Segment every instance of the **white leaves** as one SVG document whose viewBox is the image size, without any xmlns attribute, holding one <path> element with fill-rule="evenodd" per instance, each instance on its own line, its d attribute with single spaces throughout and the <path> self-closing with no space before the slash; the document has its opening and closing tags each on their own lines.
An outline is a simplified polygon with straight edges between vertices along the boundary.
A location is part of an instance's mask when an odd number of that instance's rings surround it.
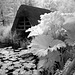
<svg viewBox="0 0 75 75">
<path fill-rule="evenodd" d="M 63 13 L 56 11 L 57 12 L 47 13 L 49 14 L 45 13 L 44 15 L 41 15 L 41 20 L 38 25 L 30 28 L 31 31 L 29 36 L 37 36 L 35 35 L 39 36 L 37 35 L 42 35 L 45 34 L 43 35 L 49 34 L 52 39 L 54 37 L 52 36 L 58 37 L 60 35 L 64 37 L 65 39 L 66 37 L 64 44 L 66 41 L 66 44 L 71 45 L 75 45 L 75 13 Z M 47 46 L 47 42 L 49 41 L 45 42 Z M 53 47 L 56 48 L 56 47 L 57 46 Z M 33 44 L 32 42 L 31 45 Z M 66 35 L 68 36 L 65 36 Z"/>
<path fill-rule="evenodd" d="M 47 55 L 48 54 L 48 50 L 46 49 L 35 48 L 31 48 L 33 49 L 30 49 L 30 53 L 34 53 L 32 54 L 39 56 L 37 57 L 42 57 L 43 55 L 43 57 Z"/>
<path fill-rule="evenodd" d="M 69 30 L 71 31 L 75 29 L 75 15 L 74 17 L 70 17 L 66 18 L 63 26 L 64 29 Z"/>
<path fill-rule="evenodd" d="M 68 38 L 64 41 L 69 45 L 74 45 L 75 41 L 75 16 L 74 15 L 71 17 L 66 18 L 63 26 L 62 26 L 67 32 L 66 31 L 67 37 L 65 38 Z"/>
<path fill-rule="evenodd" d="M 63 25 L 64 19 L 61 14 L 60 12 L 56 11 L 57 12 L 52 12 L 47 14 L 46 12 L 45 14 L 40 16 L 41 17 L 41 21 L 40 19 L 39 24 L 28 29 L 26 32 L 30 31 L 30 33 L 28 37 L 39 35 L 46 34 L 49 32 L 47 31 L 52 31 L 50 32 L 55 33 L 59 28 L 60 30 L 62 23 Z"/>
<path fill-rule="evenodd" d="M 57 50 L 57 48 L 60 49 L 60 47 L 66 47 L 65 43 L 60 40 L 56 40 L 51 37 L 51 35 L 40 35 L 38 36 L 37 36 L 33 39 L 31 43 L 28 47 L 31 47 L 30 52 L 34 54 L 34 55 L 38 55 L 39 57 L 44 56 L 46 56 L 48 54 L 48 50 L 53 51 L 53 50 Z"/>
<path fill-rule="evenodd" d="M 46 69 L 49 68 L 49 69 L 54 65 L 55 61 L 58 62 L 60 62 L 60 53 L 57 51 L 52 51 L 54 52 L 49 51 L 47 57 L 47 59 L 44 65 L 42 66 Z"/>
<path fill-rule="evenodd" d="M 45 59 L 41 59 L 38 64 L 38 69 L 41 69 L 45 64 L 46 60 Z"/>
<path fill-rule="evenodd" d="M 51 42 L 53 39 L 50 35 L 41 35 L 37 36 L 33 39 L 31 44 L 29 45 L 35 48 L 36 45 L 40 47 L 37 48 L 45 49 L 49 47 Z"/>
<path fill-rule="evenodd" d="M 48 49 L 52 52 L 54 50 L 60 49 L 62 47 L 66 47 L 66 44 L 64 42 L 57 40 L 57 45 L 55 45 L 51 48 Z"/>
<path fill-rule="evenodd" d="M 75 40 L 71 39 L 66 39 L 65 42 L 67 44 L 70 46 L 74 46 L 75 44 Z"/>
<path fill-rule="evenodd" d="M 53 8 L 57 10 L 58 11 L 65 12 L 69 13 L 67 12 L 74 12 L 75 10 L 74 6 L 75 8 L 75 1 L 73 0 L 49 0 L 48 4 L 49 2 L 49 7 L 53 9 Z M 47 5 L 46 4 L 46 6 L 47 6 Z"/>
<path fill-rule="evenodd" d="M 33 36 L 39 35 L 44 33 L 43 32 L 42 29 L 38 26 L 34 26 L 25 31 L 27 32 L 31 31 L 31 32 L 28 36 L 28 37 Z"/>
</svg>

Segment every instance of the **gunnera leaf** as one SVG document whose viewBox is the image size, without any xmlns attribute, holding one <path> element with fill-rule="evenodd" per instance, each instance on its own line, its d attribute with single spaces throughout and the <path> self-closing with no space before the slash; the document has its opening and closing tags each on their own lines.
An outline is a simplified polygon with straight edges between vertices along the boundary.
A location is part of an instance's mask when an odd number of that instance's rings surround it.
<svg viewBox="0 0 75 75">
<path fill-rule="evenodd" d="M 50 67 L 48 66 L 53 66 L 55 62 L 56 60 L 56 62 L 60 62 L 60 53 L 57 51 L 53 51 L 52 53 L 50 50 L 47 56 L 48 60 L 46 61 L 48 61 L 45 67 L 46 68 Z"/>
<path fill-rule="evenodd" d="M 51 69 L 52 65 L 53 67 L 55 63 L 56 60 L 56 62 L 60 62 L 60 53 L 57 51 L 53 51 L 52 53 L 50 50 L 45 58 L 44 57 L 40 58 L 40 60 L 38 64 L 38 67 L 39 69 L 44 68 L 47 70 L 47 69 Z"/>
<path fill-rule="evenodd" d="M 40 56 L 46 56 L 48 52 L 48 50 L 53 51 L 53 50 L 57 50 L 57 48 L 62 47 L 66 44 L 60 40 L 56 40 L 52 38 L 51 35 L 40 35 L 36 37 L 32 40 L 31 44 L 28 47 L 30 47 L 31 49 L 30 49 L 30 52 L 32 52 L 34 55 L 38 55 L 40 57 Z M 49 47 L 51 47 L 50 50 Z M 63 45 L 61 45 L 63 43 Z M 52 50 L 51 48 L 53 48 Z M 60 44 L 60 45 L 59 44 Z M 54 48 L 53 48 L 54 47 Z"/>
<path fill-rule="evenodd" d="M 71 17 L 70 17 L 66 19 L 64 24 L 63 27 L 67 32 L 66 31 L 67 37 L 65 38 L 68 38 L 64 41 L 69 45 L 74 45 L 75 43 L 75 16 Z"/>
</svg>

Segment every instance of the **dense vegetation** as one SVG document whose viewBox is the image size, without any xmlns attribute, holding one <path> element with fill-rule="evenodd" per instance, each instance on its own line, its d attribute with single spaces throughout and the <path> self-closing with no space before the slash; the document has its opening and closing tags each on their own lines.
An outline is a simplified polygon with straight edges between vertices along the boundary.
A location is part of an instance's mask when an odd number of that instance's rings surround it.
<svg viewBox="0 0 75 75">
<path fill-rule="evenodd" d="M 42 0 L 36 4 L 37 0 L 30 0 L 32 1 L 28 0 L 31 4 L 29 4 L 29 5 L 41 7 L 52 10 L 54 11 L 50 13 L 47 13 L 40 15 L 40 21 L 38 21 L 38 25 L 32 27 L 25 31 L 28 32 L 30 31 L 30 33 L 27 38 L 32 37 L 32 39 L 30 43 L 28 43 L 27 48 L 28 49 L 22 48 L 14 49 L 11 47 L 0 48 L 0 75 L 75 75 L 75 10 L 74 5 L 75 7 L 75 1 L 73 0 L 52 0 Z M 10 31 L 12 26 L 11 26 L 9 22 L 9 25 L 1 26 L 0 34 L 1 36 L 1 42 L 6 42 L 6 40 L 11 41 L 12 39 Z M 13 35 L 15 37 L 13 40 L 15 42 L 17 37 L 16 37 Z M 7 33 L 8 35 L 10 37 L 7 37 Z M 14 4 L 17 5 L 17 3 Z M 5 28 L 8 27 L 8 29 Z M 40 4 L 41 3 L 43 4 Z M 15 10 L 16 12 L 16 9 Z"/>
</svg>

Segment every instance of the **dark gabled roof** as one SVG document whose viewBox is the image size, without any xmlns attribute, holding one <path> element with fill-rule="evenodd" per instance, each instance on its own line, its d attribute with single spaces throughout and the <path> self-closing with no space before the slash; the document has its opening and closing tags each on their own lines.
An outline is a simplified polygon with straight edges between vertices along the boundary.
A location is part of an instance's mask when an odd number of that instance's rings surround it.
<svg viewBox="0 0 75 75">
<path fill-rule="evenodd" d="M 18 10 L 13 24 L 12 29 L 13 31 L 15 29 L 18 22 L 18 20 L 21 16 L 28 17 L 29 20 L 32 25 L 34 25 L 38 24 L 38 20 L 40 20 L 40 15 L 46 13 L 50 13 L 51 11 L 46 9 L 34 7 L 26 5 L 21 5 Z"/>
</svg>

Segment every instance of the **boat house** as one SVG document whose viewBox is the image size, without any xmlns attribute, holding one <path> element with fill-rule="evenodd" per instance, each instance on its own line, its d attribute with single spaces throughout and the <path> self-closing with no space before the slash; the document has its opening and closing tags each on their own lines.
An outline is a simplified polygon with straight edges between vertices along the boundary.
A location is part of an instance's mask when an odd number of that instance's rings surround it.
<svg viewBox="0 0 75 75">
<path fill-rule="evenodd" d="M 13 33 L 16 29 L 17 32 L 21 32 L 21 31 L 25 32 L 26 29 L 30 28 L 30 27 L 38 24 L 38 20 L 40 20 L 40 15 L 46 13 L 50 13 L 51 11 L 46 9 L 34 7 L 26 5 L 21 5 L 18 10 L 13 24 L 12 29 Z"/>
</svg>

